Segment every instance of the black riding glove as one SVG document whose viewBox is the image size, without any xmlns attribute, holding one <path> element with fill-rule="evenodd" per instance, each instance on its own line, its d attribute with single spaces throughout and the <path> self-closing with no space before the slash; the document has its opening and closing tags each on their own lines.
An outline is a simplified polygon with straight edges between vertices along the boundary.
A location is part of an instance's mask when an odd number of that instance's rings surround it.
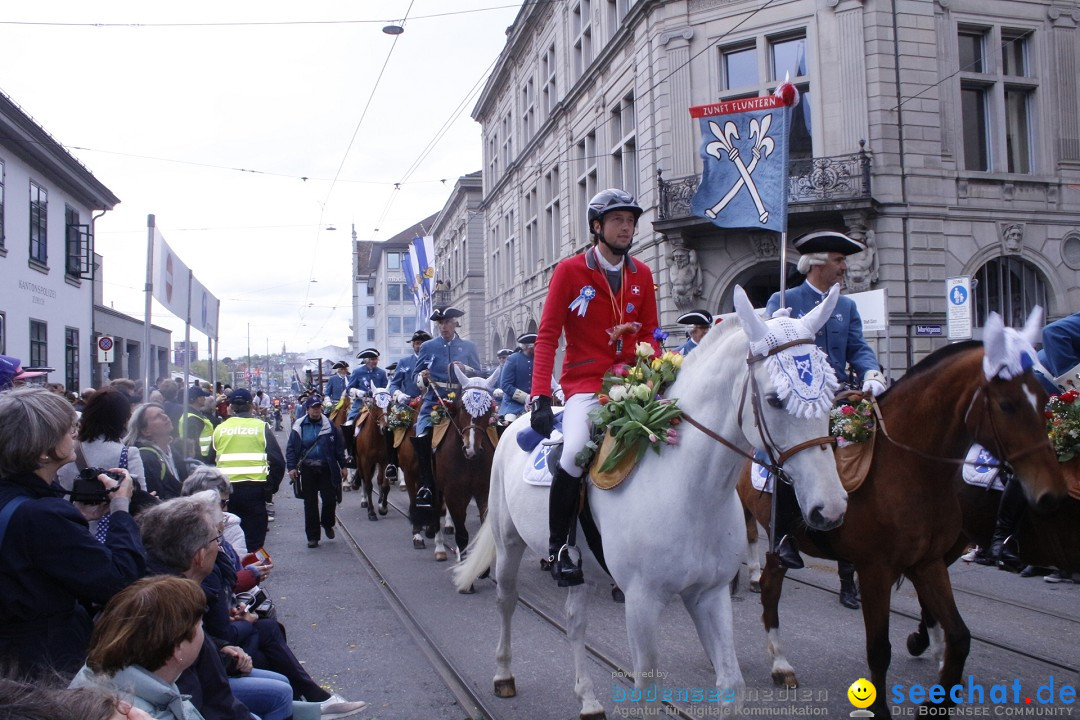
<svg viewBox="0 0 1080 720">
<path fill-rule="evenodd" d="M 544 437 L 550 437 L 554 427 L 554 415 L 551 408 L 551 398 L 547 396 L 537 396 L 534 401 L 530 419 L 532 429 Z"/>
</svg>

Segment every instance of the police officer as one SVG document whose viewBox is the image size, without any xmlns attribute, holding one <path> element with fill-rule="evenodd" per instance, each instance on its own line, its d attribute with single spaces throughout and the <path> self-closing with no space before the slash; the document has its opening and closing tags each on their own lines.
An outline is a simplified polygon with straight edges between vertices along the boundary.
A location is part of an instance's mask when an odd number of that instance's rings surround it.
<svg viewBox="0 0 1080 720">
<path fill-rule="evenodd" d="M 815 344 L 824 351 L 842 386 L 849 380 L 848 365 L 852 368 L 852 382 L 847 382 L 848 386 L 860 387 L 864 393 L 879 395 L 885 391 L 885 379 L 876 356 L 862 335 L 862 320 L 854 301 L 840 295 L 833 314 L 816 335 Z M 842 282 L 847 269 L 845 257 L 866 250 L 865 245 L 841 233 L 832 231 L 816 231 L 796 239 L 794 245 L 800 256 L 797 267 L 806 277 L 805 283 L 786 291 L 785 302 L 793 317 L 803 317 L 822 301 L 833 285 Z M 799 513 L 797 501 L 790 485 L 776 482 L 776 511 L 774 517 L 774 551 L 783 567 L 796 569 L 804 566 L 794 538 L 788 532 Z M 840 603 L 853 609 L 859 607 L 853 565 L 842 560 L 837 566 L 841 581 Z M 765 314 L 770 315 L 781 307 L 779 293 L 774 293 L 767 304 Z"/>
<path fill-rule="evenodd" d="M 452 372 L 451 365 L 458 365 L 467 375 L 479 372 L 480 362 L 475 344 L 457 335 L 458 319 L 464 315 L 463 310 L 450 306 L 435 309 L 429 319 L 437 324 L 438 336 L 423 343 L 419 350 L 415 368 L 415 378 L 417 385 L 423 389 L 423 401 L 415 426 L 415 436 L 412 440 L 415 448 L 419 467 L 420 483 L 415 499 L 415 511 L 412 520 L 415 525 L 431 526 L 435 521 L 433 508 L 435 487 L 432 465 L 432 431 L 431 413 L 440 398 L 445 399 L 452 390 L 461 393 Z"/>
<path fill-rule="evenodd" d="M 324 399 L 324 406 L 327 411 L 332 410 L 345 392 L 349 379 L 349 364 L 344 361 L 337 361 L 332 366 L 333 373 L 326 383 L 326 391 Z"/>
<path fill-rule="evenodd" d="M 432 339 L 431 335 L 423 330 L 416 330 L 410 339 L 413 352 L 397 361 L 395 370 L 390 382 L 389 387 L 394 402 L 400 405 L 407 405 L 411 399 L 420 396 L 421 390 L 416 381 L 416 365 L 420 348 L 424 342 Z M 392 483 L 397 480 L 398 458 L 397 449 L 394 445 L 394 436 L 391 429 L 387 434 L 388 465 L 385 471 L 388 482 Z"/>
<path fill-rule="evenodd" d="M 578 506 L 583 469 L 574 460 L 591 436 L 590 410 L 598 406 L 597 396 L 605 371 L 618 362 L 634 364 L 637 342 L 646 342 L 658 349 L 654 334 L 658 324 L 653 274 L 647 266 L 628 255 L 642 210 L 632 195 L 620 189 L 608 189 L 592 197 L 587 210 L 587 221 L 594 245 L 588 250 L 558 262 L 551 280 L 536 341 L 532 390 L 533 398 L 532 429 L 548 438 L 554 428 L 551 381 L 559 335 L 566 335 L 566 354 L 562 367 L 561 385 L 568 396 L 563 414 L 563 452 L 553 475 L 549 498 L 549 558 L 551 573 L 561 587 L 584 583 L 581 565 L 573 561 L 567 549 L 568 537 Z"/>
<path fill-rule="evenodd" d="M 270 502 L 278 489 L 285 471 L 285 459 L 271 428 L 263 421 L 252 416 L 252 394 L 247 388 L 238 388 L 232 392 L 229 417 L 213 431 L 213 448 L 218 469 L 228 478 L 232 486 L 229 511 L 240 517 L 247 547 L 251 551 L 263 547 L 269 520 L 266 504 Z"/>
<path fill-rule="evenodd" d="M 504 391 L 498 412 L 501 417 L 518 415 L 524 411 L 529 399 L 532 383 L 533 358 L 537 333 L 527 333 L 516 338 L 520 349 L 508 357 L 502 368 L 498 386 Z M 508 417 L 507 422 L 513 421 L 514 417 Z"/>
<path fill-rule="evenodd" d="M 208 415 L 213 405 L 212 395 L 197 385 L 193 385 L 188 391 L 189 411 L 182 416 L 180 424 L 180 434 L 183 452 L 185 457 L 194 458 L 205 464 L 213 464 L 214 456 L 212 441 L 214 426 Z"/>
<path fill-rule="evenodd" d="M 688 335 L 687 341 L 675 351 L 685 356 L 698 346 L 704 336 L 711 328 L 713 324 L 713 317 L 707 310 L 695 309 L 683 314 L 677 318 L 676 323 L 690 326 L 687 331 Z"/>
<path fill-rule="evenodd" d="M 352 426 L 359 414 L 362 407 L 361 403 L 354 401 L 361 394 L 370 394 L 373 388 L 386 388 L 389 384 L 389 380 L 385 371 L 378 367 L 379 351 L 374 348 L 367 348 L 358 353 L 356 357 L 363 362 L 350 374 L 346 389 L 354 399 L 347 418 L 346 426 Z M 358 393 L 350 392 L 355 389 Z"/>
</svg>

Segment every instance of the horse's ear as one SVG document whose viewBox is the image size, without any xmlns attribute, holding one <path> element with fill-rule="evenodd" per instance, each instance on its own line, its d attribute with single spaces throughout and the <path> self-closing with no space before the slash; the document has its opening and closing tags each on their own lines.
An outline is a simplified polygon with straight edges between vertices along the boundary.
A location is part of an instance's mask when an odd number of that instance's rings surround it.
<svg viewBox="0 0 1080 720">
<path fill-rule="evenodd" d="M 995 312 L 991 311 L 988 315 L 983 328 L 984 362 L 984 372 L 988 380 L 995 376 L 1000 368 L 1007 362 L 1006 349 L 1007 344 L 1003 319 Z"/>
<path fill-rule="evenodd" d="M 1043 317 L 1043 308 L 1037 304 L 1032 310 L 1026 321 L 1022 331 L 1022 335 L 1027 342 L 1033 346 L 1039 341 L 1041 333 Z"/>
<path fill-rule="evenodd" d="M 488 390 L 493 390 L 497 387 L 500 374 L 500 369 L 501 368 L 497 367 L 492 373 L 486 380 L 485 384 Z"/>
<path fill-rule="evenodd" d="M 734 291 L 733 298 L 736 311 L 743 328 L 751 342 L 756 342 L 768 335 L 768 328 L 751 303 L 741 285 L 736 285 Z"/>
<path fill-rule="evenodd" d="M 838 302 L 840 288 L 839 284 L 834 284 L 821 303 L 808 313 L 802 317 L 802 321 L 809 327 L 810 331 L 814 334 L 827 322 Z"/>
<path fill-rule="evenodd" d="M 458 380 L 458 384 L 463 387 L 467 384 L 469 379 L 467 375 L 462 371 L 459 365 L 456 364 L 452 365 L 455 376 Z"/>
</svg>

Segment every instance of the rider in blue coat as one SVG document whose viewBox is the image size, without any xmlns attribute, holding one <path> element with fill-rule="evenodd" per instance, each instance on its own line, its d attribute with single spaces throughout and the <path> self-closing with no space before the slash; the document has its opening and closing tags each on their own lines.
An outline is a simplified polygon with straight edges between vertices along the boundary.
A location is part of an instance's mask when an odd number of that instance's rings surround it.
<svg viewBox="0 0 1080 720">
<path fill-rule="evenodd" d="M 677 323 L 690 326 L 687 331 L 688 335 L 687 341 L 675 351 L 685 356 L 697 347 L 703 337 L 711 328 L 713 324 L 713 317 L 708 311 L 701 309 L 695 309 L 681 315 L 676 321 Z"/>
<path fill-rule="evenodd" d="M 385 371 L 378 367 L 379 351 L 374 348 L 367 348 L 357 354 L 357 358 L 363 361 L 350 375 L 346 388 L 346 392 L 356 389 L 362 394 L 370 394 L 373 388 L 386 388 L 389 384 L 389 380 Z M 354 401 L 351 406 L 345 425 L 352 425 L 360 412 L 362 404 Z"/>
<path fill-rule="evenodd" d="M 822 302 L 832 286 L 842 281 L 847 269 L 846 256 L 867 250 L 865 245 L 841 233 L 832 231 L 816 231 L 800 237 L 793 244 L 799 252 L 798 271 L 807 276 L 804 283 L 787 291 L 785 295 L 785 306 L 790 309 L 792 317 L 801 318 Z M 847 365 L 852 367 L 854 386 L 869 394 L 879 395 L 885 391 L 885 379 L 875 354 L 862 335 L 862 321 L 854 301 L 841 295 L 831 316 L 817 334 L 815 344 L 825 352 L 842 387 L 849 380 Z M 796 569 L 804 567 L 794 537 L 789 537 L 789 531 L 799 514 L 797 500 L 789 484 L 775 481 L 776 509 L 774 516 L 773 549 L 783 567 Z M 851 609 L 859 608 L 857 589 L 854 582 L 854 566 L 841 560 L 837 565 L 841 581 L 840 602 Z M 779 293 L 774 293 L 765 308 L 769 316 L 781 307 Z"/>
<path fill-rule="evenodd" d="M 415 500 L 414 524 L 429 526 L 433 524 L 434 481 L 432 465 L 431 411 L 439 401 L 436 396 L 446 399 L 451 390 L 460 394 L 460 389 L 450 367 L 457 364 L 467 375 L 476 375 L 480 370 L 480 361 L 475 344 L 457 335 L 457 319 L 465 314 L 458 308 L 449 306 L 435 309 L 429 319 L 437 324 L 439 336 L 423 343 L 419 351 L 416 366 L 416 382 L 423 390 L 423 402 L 416 421 L 414 442 L 419 466 L 420 483 Z"/>
<path fill-rule="evenodd" d="M 419 350 L 423 343 L 431 339 L 431 335 L 423 330 L 416 330 L 410 340 L 414 352 L 397 361 L 395 370 L 390 382 L 389 387 L 394 403 L 401 405 L 407 405 L 412 398 L 418 397 L 421 393 L 421 389 L 416 382 L 416 366 Z M 386 436 L 389 459 L 385 472 L 387 481 L 391 483 L 397 481 L 398 458 L 397 449 L 394 445 L 394 435 L 392 431 L 387 431 Z"/>
<path fill-rule="evenodd" d="M 516 338 L 521 350 L 511 354 L 502 367 L 498 386 L 504 391 L 498 412 L 501 417 L 523 413 L 528 402 L 532 383 L 533 357 L 535 344 L 537 337 L 536 333 L 527 333 Z"/>
<path fill-rule="evenodd" d="M 326 382 L 326 390 L 324 398 L 325 404 L 325 409 L 328 413 L 335 406 L 345 392 L 348 384 L 349 374 L 349 364 L 344 361 L 339 361 L 333 364 L 332 369 L 334 373 Z"/>
</svg>

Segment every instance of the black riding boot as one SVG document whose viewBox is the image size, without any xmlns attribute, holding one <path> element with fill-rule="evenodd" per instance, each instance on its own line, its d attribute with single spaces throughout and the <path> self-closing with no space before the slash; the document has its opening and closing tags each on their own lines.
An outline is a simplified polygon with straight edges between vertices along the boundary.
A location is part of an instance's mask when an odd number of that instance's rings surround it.
<svg viewBox="0 0 1080 720">
<path fill-rule="evenodd" d="M 858 589 L 854 579 L 855 569 L 854 565 L 850 562 L 843 560 L 838 560 L 837 564 L 840 581 L 840 593 L 839 600 L 842 605 L 851 609 L 859 609 L 860 603 Z"/>
<path fill-rule="evenodd" d="M 419 485 L 416 492 L 414 503 L 415 512 L 412 518 L 413 525 L 422 526 L 430 526 L 435 523 L 434 502 L 434 494 L 435 486 L 432 467 L 431 435 L 426 435 L 421 437 L 415 436 L 411 438 L 416 454 L 419 471 Z"/>
<path fill-rule="evenodd" d="M 394 443 L 394 432 L 392 429 L 385 432 L 387 447 L 388 459 L 388 463 L 385 471 L 385 475 L 388 483 L 393 484 L 397 482 L 398 466 L 398 453 Z"/>
<path fill-rule="evenodd" d="M 576 514 L 580 497 L 580 478 L 574 478 L 560 466 L 556 466 L 549 495 L 549 558 L 551 574 L 561 588 L 583 584 L 583 574 L 580 564 L 575 564 L 566 548 L 572 523 L 576 521 Z"/>
<path fill-rule="evenodd" d="M 775 516 L 773 520 L 774 538 L 775 545 L 773 551 L 778 557 L 781 566 L 787 569 L 800 569 L 804 567 L 798 548 L 796 540 L 791 533 L 791 529 L 797 520 L 800 511 L 793 487 L 789 484 L 774 478 L 774 490 L 776 502 Z"/>
<path fill-rule="evenodd" d="M 1014 478 L 1010 478 L 1001 497 L 996 524 L 989 550 L 989 556 L 995 560 L 999 568 L 1013 572 L 1019 572 L 1025 565 L 1016 553 L 1015 535 L 1026 508 L 1026 501 L 1020 482 Z"/>
</svg>

